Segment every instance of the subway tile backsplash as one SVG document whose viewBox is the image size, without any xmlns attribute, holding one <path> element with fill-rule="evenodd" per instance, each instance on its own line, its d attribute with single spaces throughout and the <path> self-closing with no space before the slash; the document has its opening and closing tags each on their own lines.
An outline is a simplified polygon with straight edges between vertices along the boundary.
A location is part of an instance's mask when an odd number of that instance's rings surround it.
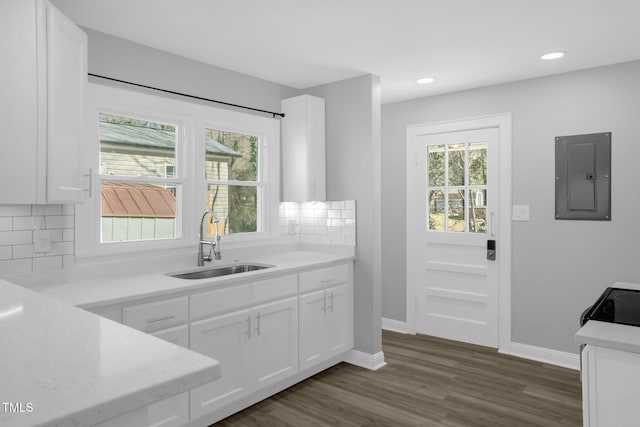
<svg viewBox="0 0 640 427">
<path fill-rule="evenodd" d="M 0 205 L 0 275 L 6 275 L 33 272 L 41 272 L 71 267 L 75 264 L 74 247 L 74 221 L 75 207 L 71 205 Z M 37 247 L 35 244 L 41 237 L 45 237 L 45 247 Z"/>
<path fill-rule="evenodd" d="M 41 272 L 73 267 L 75 263 L 74 248 L 75 233 L 74 228 L 75 205 L 0 205 L 0 276 L 33 272 Z M 328 201 L 326 202 L 281 202 L 279 208 L 280 237 L 295 242 L 349 246 L 356 246 L 356 201 Z M 42 230 L 50 242 L 43 251 L 34 244 L 39 238 Z"/>
<path fill-rule="evenodd" d="M 279 221 L 280 227 L 280 234 L 282 238 L 305 243 L 326 244 L 344 246 L 356 246 L 356 201 L 350 201 L 302 202 L 281 202 L 280 207 Z"/>
</svg>

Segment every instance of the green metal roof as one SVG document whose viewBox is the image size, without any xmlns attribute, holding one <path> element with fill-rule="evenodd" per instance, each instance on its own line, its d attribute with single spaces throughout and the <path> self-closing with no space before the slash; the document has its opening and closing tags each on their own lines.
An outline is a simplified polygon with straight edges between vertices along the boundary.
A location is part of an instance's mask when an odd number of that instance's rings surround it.
<svg viewBox="0 0 640 427">
<path fill-rule="evenodd" d="M 152 148 L 163 150 L 175 150 L 175 137 L 174 132 L 170 131 L 152 128 L 113 123 L 105 122 L 100 122 L 100 142 L 125 146 Z M 207 137 L 205 143 L 206 154 L 220 155 L 232 157 L 241 157 L 241 154 L 211 138 Z"/>
</svg>

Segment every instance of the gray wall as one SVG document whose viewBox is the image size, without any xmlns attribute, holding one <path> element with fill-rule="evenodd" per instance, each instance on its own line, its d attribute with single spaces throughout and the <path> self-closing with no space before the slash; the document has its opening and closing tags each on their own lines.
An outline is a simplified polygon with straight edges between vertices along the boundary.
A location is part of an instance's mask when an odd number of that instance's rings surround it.
<svg viewBox="0 0 640 427">
<path fill-rule="evenodd" d="M 366 353 L 374 354 L 381 351 L 381 257 L 380 206 L 380 78 L 370 74 L 309 89 L 304 92 L 326 99 L 326 111 L 327 200 L 356 200 L 357 219 L 356 224 L 357 245 L 356 252 L 357 259 L 354 266 L 355 323 L 354 328 L 355 348 Z"/>
<path fill-rule="evenodd" d="M 88 68 L 91 73 L 174 91 L 246 106 L 272 111 L 280 112 L 281 99 L 298 95 L 300 93 L 296 89 L 192 60 L 83 27 L 88 36 L 89 52 L 89 61 Z M 218 104 L 217 108 L 228 108 Z"/>
<path fill-rule="evenodd" d="M 405 271 L 406 183 L 406 125 L 509 112 L 513 113 L 513 203 L 530 205 L 530 222 L 512 222 L 512 341 L 520 343 L 574 353 L 578 351 L 574 338 L 581 312 L 596 299 L 605 287 L 615 281 L 640 282 L 639 256 L 640 178 L 640 126 L 640 62 L 628 63 L 386 105 L 382 106 L 382 215 L 383 227 L 382 317 L 405 321 Z M 612 131 L 612 221 L 555 221 L 554 216 L 554 136 Z"/>
</svg>

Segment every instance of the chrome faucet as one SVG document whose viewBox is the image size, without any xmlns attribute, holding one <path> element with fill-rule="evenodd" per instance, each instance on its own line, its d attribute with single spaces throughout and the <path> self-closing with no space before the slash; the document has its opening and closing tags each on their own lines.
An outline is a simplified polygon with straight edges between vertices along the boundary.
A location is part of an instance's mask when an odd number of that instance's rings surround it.
<svg viewBox="0 0 640 427">
<path fill-rule="evenodd" d="M 219 220 L 216 214 L 210 210 L 206 210 L 201 217 L 199 233 L 199 244 L 198 259 L 197 266 L 204 266 L 204 262 L 211 262 L 215 256 L 216 261 L 221 259 L 220 242 L 220 237 L 218 227 Z M 215 225 L 215 240 L 205 240 L 204 224 L 205 220 L 208 215 L 210 215 Z M 203 245 L 209 245 L 209 253 L 205 257 L 203 249 Z"/>
</svg>

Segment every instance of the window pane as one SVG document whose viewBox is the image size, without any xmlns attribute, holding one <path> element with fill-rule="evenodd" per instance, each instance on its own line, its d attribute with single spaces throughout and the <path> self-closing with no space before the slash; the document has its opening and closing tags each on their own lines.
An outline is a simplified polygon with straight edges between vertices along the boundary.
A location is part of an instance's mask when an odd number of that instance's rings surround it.
<svg viewBox="0 0 640 427">
<path fill-rule="evenodd" d="M 217 184 L 208 185 L 208 207 L 215 212 L 221 224 L 218 231 L 223 234 L 228 234 L 250 232 L 258 232 L 257 207 L 257 187 L 251 186 L 219 185 Z M 210 228 L 210 233 L 215 234 L 215 229 Z"/>
<path fill-rule="evenodd" d="M 430 190 L 428 193 L 428 230 L 444 231 L 445 217 L 445 200 L 443 191 L 439 190 Z"/>
<path fill-rule="evenodd" d="M 167 177 L 167 167 L 173 167 L 172 171 L 175 175 L 176 141 L 176 129 L 174 125 L 119 116 L 100 113 L 100 173 L 105 175 L 159 177 Z"/>
<path fill-rule="evenodd" d="M 447 190 L 448 200 L 448 220 L 447 231 L 458 232 L 465 232 L 465 220 L 464 216 L 465 212 L 465 203 L 464 190 Z"/>
<path fill-rule="evenodd" d="M 450 144 L 447 146 L 448 154 L 448 185 L 453 186 L 460 186 L 465 185 L 465 144 Z"/>
<path fill-rule="evenodd" d="M 487 199 L 487 189 L 473 189 L 469 191 L 469 232 L 486 233 L 487 231 L 487 211 L 486 207 Z"/>
<path fill-rule="evenodd" d="M 469 143 L 469 179 L 470 185 L 487 185 L 487 143 L 484 142 Z"/>
<path fill-rule="evenodd" d="M 257 181 L 258 171 L 258 137 L 251 135 L 229 132 L 211 129 L 205 129 L 206 169 L 206 178 L 209 180 L 220 180 Z"/>
<path fill-rule="evenodd" d="M 444 150 L 444 145 L 437 146 L 427 146 L 427 161 L 428 183 L 428 187 L 443 186 L 444 184 L 445 169 Z"/>
<path fill-rule="evenodd" d="M 176 201 L 175 192 L 180 186 L 169 189 L 164 186 L 131 182 L 101 182 L 101 242 L 166 239 L 176 237 Z"/>
</svg>

